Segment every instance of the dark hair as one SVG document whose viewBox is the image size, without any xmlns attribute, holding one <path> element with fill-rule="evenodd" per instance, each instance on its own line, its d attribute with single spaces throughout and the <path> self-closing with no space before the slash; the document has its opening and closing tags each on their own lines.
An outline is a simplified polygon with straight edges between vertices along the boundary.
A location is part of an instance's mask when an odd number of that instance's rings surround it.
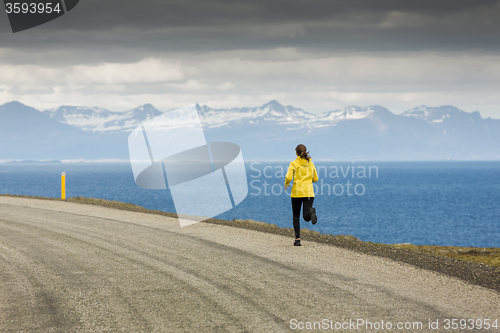
<svg viewBox="0 0 500 333">
<path fill-rule="evenodd" d="M 306 146 L 302 144 L 299 144 L 295 149 L 297 155 L 302 158 L 307 160 L 308 162 L 311 158 L 308 151 L 307 150 Z"/>
</svg>

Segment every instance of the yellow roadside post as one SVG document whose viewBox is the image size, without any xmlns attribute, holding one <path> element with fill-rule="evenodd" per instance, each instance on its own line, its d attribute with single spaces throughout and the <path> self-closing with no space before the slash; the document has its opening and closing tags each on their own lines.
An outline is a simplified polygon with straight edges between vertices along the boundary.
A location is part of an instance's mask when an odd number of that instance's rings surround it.
<svg viewBox="0 0 500 333">
<path fill-rule="evenodd" d="M 62 172 L 61 177 L 61 199 L 64 200 L 65 200 L 66 196 L 65 185 L 65 172 Z"/>
</svg>

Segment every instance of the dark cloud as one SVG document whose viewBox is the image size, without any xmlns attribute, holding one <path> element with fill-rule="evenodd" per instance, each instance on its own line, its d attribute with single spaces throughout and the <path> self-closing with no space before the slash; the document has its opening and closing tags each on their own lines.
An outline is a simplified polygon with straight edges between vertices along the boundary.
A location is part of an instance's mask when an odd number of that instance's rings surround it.
<svg viewBox="0 0 500 333">
<path fill-rule="evenodd" d="M 193 0 L 80 0 L 78 6 L 59 19 L 23 32 L 12 34 L 5 14 L 0 14 L 0 104 L 17 99 L 42 109 L 62 104 L 83 105 L 88 104 L 123 110 L 145 103 L 152 103 L 163 109 L 186 105 L 196 101 L 216 107 L 225 107 L 257 105 L 275 99 L 313 111 L 325 111 L 351 104 L 368 105 L 381 104 L 399 112 L 421 104 L 434 105 L 453 104 L 470 111 L 479 110 L 498 119 L 500 58 L 500 0 L 265 0 L 259 1 Z"/>
<path fill-rule="evenodd" d="M 125 0 L 113 1 L 91 0 L 81 0 L 78 9 L 80 13 L 72 20 L 78 28 L 87 30 L 102 29 L 113 29 L 119 27 L 137 27 L 141 29 L 156 29 L 160 27 L 199 27 L 215 25 L 256 24 L 302 22 L 313 22 L 338 19 L 343 16 L 347 16 L 353 19 L 359 18 L 364 20 L 368 17 L 375 22 L 383 20 L 386 14 L 395 11 L 439 18 L 448 15 L 461 12 L 467 12 L 472 13 L 479 8 L 492 8 L 499 2 L 495 0 L 442 0 L 438 1 L 432 0 L 407 1 L 395 0 L 387 1 L 345 0 L 265 0 L 258 1 L 168 0 L 145 0 L 137 1 Z"/>
<path fill-rule="evenodd" d="M 65 16 L 39 27 L 16 34 L 11 33 L 5 20 L 0 25 L 1 46 L 32 49 L 42 52 L 54 49 L 77 50 L 88 50 L 98 49 L 109 54 L 139 49 L 152 54 L 176 51 L 204 52 L 216 50 L 247 49 L 266 49 L 278 47 L 292 47 L 323 50 L 344 51 L 420 51 L 424 50 L 447 51 L 472 51 L 495 52 L 500 51 L 500 1 L 486 0 L 422 0 L 416 1 L 386 0 L 382 1 L 300 0 L 230 1 L 192 0 L 121 0 L 117 1 L 81 0 L 78 6 Z"/>
</svg>

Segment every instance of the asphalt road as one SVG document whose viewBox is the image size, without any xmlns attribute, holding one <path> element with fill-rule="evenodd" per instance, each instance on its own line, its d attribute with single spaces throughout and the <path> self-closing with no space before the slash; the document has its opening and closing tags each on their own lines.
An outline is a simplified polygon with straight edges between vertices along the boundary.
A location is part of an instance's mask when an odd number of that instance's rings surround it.
<svg viewBox="0 0 500 333">
<path fill-rule="evenodd" d="M 292 239 L 277 235 L 211 224 L 200 223 L 182 228 L 175 219 L 162 216 L 116 210 L 95 206 L 64 202 L 6 197 L 0 197 L 0 332 L 74 332 L 78 331 L 171 332 L 203 332 L 217 331 L 240 332 L 280 332 L 318 321 L 331 332 L 342 323 L 368 321 L 383 331 L 381 322 L 392 325 L 422 322 L 422 329 L 413 328 L 401 331 L 429 331 L 428 322 L 439 320 L 439 331 L 445 331 L 445 319 L 479 319 L 500 320 L 500 294 L 496 291 L 469 284 L 461 280 L 380 257 L 375 257 L 328 245 L 304 242 L 303 247 L 292 247 Z M 369 331 L 370 325 L 363 324 L 349 331 Z"/>
</svg>

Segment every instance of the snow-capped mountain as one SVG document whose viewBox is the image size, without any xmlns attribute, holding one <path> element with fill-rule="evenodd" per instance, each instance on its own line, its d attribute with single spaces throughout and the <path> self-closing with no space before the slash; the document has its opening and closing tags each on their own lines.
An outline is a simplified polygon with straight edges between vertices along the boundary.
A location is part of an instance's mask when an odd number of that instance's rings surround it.
<svg viewBox="0 0 500 333">
<path fill-rule="evenodd" d="M 450 121 L 458 119 L 467 121 L 470 120 L 471 122 L 484 120 L 478 111 L 473 112 L 469 113 L 452 106 L 429 107 L 424 105 L 409 110 L 402 113 L 401 116 L 413 117 L 425 120 L 429 122 L 436 123 L 441 123 Z"/>
<path fill-rule="evenodd" d="M 449 135 L 456 132 L 460 133 L 461 136 L 465 132 L 474 133 L 480 135 L 485 132 L 490 133 L 497 132 L 500 120 L 488 118 L 485 119 L 481 117 L 480 113 L 477 111 L 469 113 L 452 106 L 430 107 L 423 105 L 404 112 L 400 115 L 407 117 L 410 117 L 423 120 L 431 124 L 444 135 Z"/>
<path fill-rule="evenodd" d="M 420 106 L 397 115 L 381 106 L 352 106 L 318 114 L 313 114 L 292 106 L 285 106 L 273 100 L 261 106 L 250 108 L 213 109 L 208 106 L 198 106 L 207 142 L 225 141 L 237 143 L 241 148 L 246 159 L 260 160 L 293 158 L 295 144 L 302 143 L 309 147 L 315 159 L 351 160 L 434 160 L 459 159 L 463 160 L 500 159 L 500 120 L 480 117 L 479 112 L 468 113 L 452 106 L 432 107 Z M 116 112 L 96 107 L 92 108 L 65 106 L 41 112 L 17 102 L 0 105 L 0 160 L 14 159 L 128 159 L 127 139 L 130 131 L 146 121 L 163 113 L 148 104 L 124 112 Z"/>
<path fill-rule="evenodd" d="M 315 116 L 301 109 L 290 106 L 284 106 L 273 100 L 261 106 L 250 108 L 212 109 L 207 106 L 198 106 L 200 111 L 200 120 L 209 128 L 213 128 L 246 124 L 257 125 L 262 125 L 267 123 L 285 125 L 289 124 L 296 125 L 300 125 L 306 121 L 311 121 Z"/>
<path fill-rule="evenodd" d="M 201 111 L 201 120 L 211 128 L 247 123 L 255 125 L 273 124 L 271 125 L 285 125 L 294 128 L 318 128 L 331 126 L 335 126 L 338 121 L 360 119 L 368 117 L 377 111 L 390 112 L 385 108 L 378 106 L 361 107 L 355 106 L 349 106 L 345 108 L 319 114 L 311 114 L 301 109 L 290 106 L 284 106 L 274 100 L 259 107 L 250 108 L 216 109 L 212 109 L 206 106 L 200 107 Z"/>
<path fill-rule="evenodd" d="M 47 115 L 51 118 L 61 123 L 74 126 L 88 132 L 128 131 L 132 130 L 142 123 L 163 113 L 156 109 L 149 103 L 128 111 L 122 112 L 111 111 L 103 108 L 95 107 L 60 106 L 60 107 L 43 111 L 43 113 Z"/>
<path fill-rule="evenodd" d="M 391 114 L 390 111 L 380 106 L 370 106 L 366 107 L 350 106 L 341 109 L 318 114 L 313 114 L 290 105 L 285 106 L 273 100 L 261 106 L 249 108 L 213 109 L 205 105 L 203 106 L 197 105 L 202 123 L 208 128 L 214 128 L 248 125 L 271 126 L 281 125 L 286 126 L 290 129 L 308 128 L 310 129 L 335 126 L 338 121 L 360 119 L 386 113 Z M 112 111 L 97 107 L 84 107 L 64 106 L 43 111 L 49 117 L 61 123 L 74 126 L 88 132 L 101 132 L 120 131 L 129 132 L 142 123 L 163 113 L 149 104 L 145 104 L 129 111 L 121 112 Z"/>
<path fill-rule="evenodd" d="M 9 159 L 45 159 L 45 156 L 50 156 L 50 159 L 61 159 L 68 158 L 72 159 L 83 158 L 80 156 L 95 156 L 92 158 L 101 158 L 103 151 L 110 152 L 105 146 L 103 150 L 99 148 L 99 143 L 103 141 L 103 136 L 99 134 L 95 135 L 92 133 L 86 132 L 77 127 L 62 123 L 48 117 L 40 111 L 17 102 L 11 102 L 0 106 L 0 160 Z M 124 152 L 118 145 L 114 150 Z M 105 139 L 111 144 L 117 141 Z"/>
</svg>

